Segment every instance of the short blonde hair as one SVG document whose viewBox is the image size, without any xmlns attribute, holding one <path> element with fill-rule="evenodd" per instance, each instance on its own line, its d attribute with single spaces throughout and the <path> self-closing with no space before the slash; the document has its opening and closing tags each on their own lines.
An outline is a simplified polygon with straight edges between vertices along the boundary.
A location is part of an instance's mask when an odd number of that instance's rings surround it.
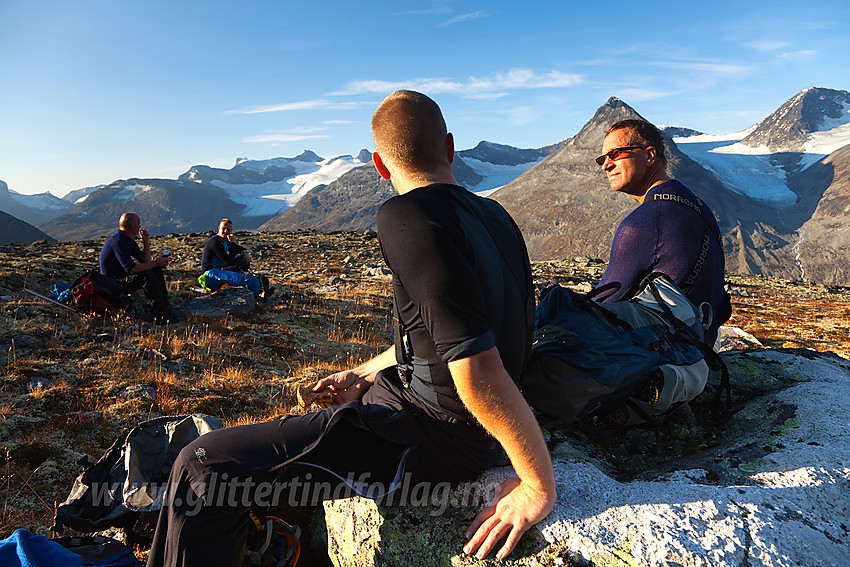
<svg viewBox="0 0 850 567">
<path fill-rule="evenodd" d="M 371 124 L 376 151 L 386 163 L 408 172 L 426 173 L 449 163 L 445 150 L 445 142 L 447 134 L 446 124 L 438 105 L 430 98 L 422 93 L 406 90 L 399 90 L 386 97 L 377 108 L 372 118 Z"/>
</svg>

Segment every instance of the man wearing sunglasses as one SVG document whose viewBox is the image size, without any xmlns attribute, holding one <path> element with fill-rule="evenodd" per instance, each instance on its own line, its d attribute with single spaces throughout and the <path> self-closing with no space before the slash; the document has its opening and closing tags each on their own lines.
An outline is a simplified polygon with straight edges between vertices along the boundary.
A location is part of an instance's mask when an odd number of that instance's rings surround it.
<svg viewBox="0 0 850 567">
<path fill-rule="evenodd" d="M 728 316 L 723 308 L 725 263 L 719 228 L 713 213 L 706 204 L 681 183 L 668 176 L 663 135 L 655 126 L 642 120 L 625 120 L 614 123 L 607 129 L 603 145 L 603 153 L 595 160 L 606 175 L 613 190 L 628 194 L 640 205 L 622 221 L 614 235 L 609 263 L 600 283 L 620 282 L 621 288 L 603 301 L 611 302 L 630 297 L 645 276 L 653 272 L 663 272 L 680 286 L 695 305 L 708 302 L 716 322 Z M 719 322 L 708 331 L 705 341 L 710 345 L 714 343 Z"/>
</svg>

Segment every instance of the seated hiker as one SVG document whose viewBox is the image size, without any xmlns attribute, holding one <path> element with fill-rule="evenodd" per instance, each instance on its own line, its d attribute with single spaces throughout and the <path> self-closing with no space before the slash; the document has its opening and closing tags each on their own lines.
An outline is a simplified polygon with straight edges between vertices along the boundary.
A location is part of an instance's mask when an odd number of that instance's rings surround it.
<svg viewBox="0 0 850 567">
<path fill-rule="evenodd" d="M 204 274 L 199 280 L 204 288 L 215 291 L 225 284 L 235 287 L 245 286 L 259 298 L 266 299 L 274 292 L 274 288 L 269 287 L 268 277 L 249 274 L 252 259 L 249 252 L 235 241 L 232 234 L 233 226 L 231 219 L 221 219 L 218 229 L 218 233 L 210 238 L 206 243 L 203 249 L 201 263 Z M 211 269 L 217 272 L 210 273 Z"/>
<path fill-rule="evenodd" d="M 337 489 L 345 479 L 373 498 L 400 482 L 424 482 L 426 491 L 476 477 L 508 455 L 518 476 L 501 484 L 493 502 L 473 522 L 463 551 L 482 558 L 497 548 L 499 559 L 508 555 L 524 532 L 551 512 L 556 498 L 554 474 L 549 453 L 536 419 L 516 386 L 531 341 L 533 300 L 530 265 L 521 233 L 507 212 L 497 202 L 477 196 L 456 184 L 451 168 L 454 157 L 453 139 L 435 102 L 421 93 L 397 90 L 380 104 L 371 121 L 376 149 L 372 159 L 380 175 L 390 180 L 399 194 L 381 205 L 377 221 L 382 252 L 393 276 L 396 345 L 355 368 L 328 376 L 314 386 L 313 391 L 331 390 L 334 402 L 321 411 L 209 432 L 183 448 L 171 470 L 147 565 L 241 566 L 251 509 L 269 507 L 275 493 L 289 502 L 303 505 L 346 496 Z M 396 502 L 405 498 L 406 490 L 398 489 Z"/>
<path fill-rule="evenodd" d="M 711 306 L 714 323 L 706 334 L 705 342 L 710 345 L 714 343 L 719 325 L 729 317 L 728 303 L 724 309 L 724 284 L 725 262 L 718 224 L 709 206 L 681 183 L 667 175 L 664 137 L 655 126 L 642 120 L 623 120 L 613 124 L 607 129 L 603 145 L 603 154 L 595 159 L 607 176 L 612 189 L 628 194 L 640 205 L 621 222 L 613 239 L 608 267 L 602 277 L 600 286 L 619 281 L 621 288 L 602 301 L 612 302 L 629 296 L 646 276 L 653 272 L 662 272 L 678 284 L 696 307 L 705 302 Z"/>
<path fill-rule="evenodd" d="M 151 260 L 150 239 L 148 231 L 141 227 L 141 220 L 137 214 L 126 212 L 119 218 L 119 230 L 107 239 L 101 251 L 99 261 L 101 274 L 113 278 L 122 285 L 126 295 L 143 288 L 147 299 L 152 302 L 153 319 L 158 322 L 173 322 L 177 320 L 168 299 L 163 270 L 169 264 L 169 257 L 163 256 L 155 260 Z M 138 236 L 143 240 L 143 248 L 140 248 L 134 239 Z"/>
<path fill-rule="evenodd" d="M 230 219 L 225 218 L 220 221 L 217 234 L 211 237 L 204 246 L 202 256 L 202 271 L 216 268 L 232 271 L 245 272 L 249 270 L 252 259 L 249 252 L 235 241 L 233 237 L 233 225 Z"/>
</svg>

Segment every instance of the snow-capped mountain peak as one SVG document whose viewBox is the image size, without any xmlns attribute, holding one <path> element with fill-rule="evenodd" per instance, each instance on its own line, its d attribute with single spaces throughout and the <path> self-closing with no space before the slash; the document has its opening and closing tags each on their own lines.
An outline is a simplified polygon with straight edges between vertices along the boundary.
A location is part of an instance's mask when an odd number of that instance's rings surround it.
<svg viewBox="0 0 850 567">
<path fill-rule="evenodd" d="M 816 87 L 811 87 L 802 91 L 787 101 L 769 116 L 760 122 L 750 134 L 741 140 L 741 144 L 754 148 L 764 147 L 769 153 L 788 152 L 806 152 L 806 145 L 814 135 L 836 129 L 850 122 L 850 92 Z M 831 147 L 829 153 L 839 147 Z"/>
<path fill-rule="evenodd" d="M 798 197 L 788 186 L 787 175 L 805 169 L 840 148 L 850 143 L 850 92 L 814 87 L 810 87 L 792 97 L 772 114 L 754 126 L 741 132 L 722 135 L 703 135 L 673 138 L 680 149 L 713 173 L 731 190 L 779 207 L 792 205 Z"/>
<path fill-rule="evenodd" d="M 306 150 L 294 158 L 281 157 L 262 160 L 239 159 L 236 166 L 229 170 L 216 169 L 205 166 L 195 166 L 179 178 L 199 183 L 206 182 L 221 188 L 231 200 L 245 206 L 242 215 L 259 217 L 275 215 L 289 208 L 311 189 L 319 185 L 329 183 L 348 171 L 364 164 L 361 160 L 348 155 L 325 159 L 310 150 Z"/>
</svg>

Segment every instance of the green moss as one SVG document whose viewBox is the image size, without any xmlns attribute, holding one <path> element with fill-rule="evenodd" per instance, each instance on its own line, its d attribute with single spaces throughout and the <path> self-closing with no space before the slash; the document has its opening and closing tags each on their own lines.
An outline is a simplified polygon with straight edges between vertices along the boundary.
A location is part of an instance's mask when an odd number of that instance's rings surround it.
<svg viewBox="0 0 850 567">
<path fill-rule="evenodd" d="M 802 375 L 798 370 L 792 370 L 786 374 L 789 379 L 795 382 L 810 382 L 812 378 Z"/>
<path fill-rule="evenodd" d="M 742 471 L 749 473 L 756 473 L 774 463 L 766 458 L 760 458 L 750 462 L 738 465 L 738 468 Z"/>
</svg>

